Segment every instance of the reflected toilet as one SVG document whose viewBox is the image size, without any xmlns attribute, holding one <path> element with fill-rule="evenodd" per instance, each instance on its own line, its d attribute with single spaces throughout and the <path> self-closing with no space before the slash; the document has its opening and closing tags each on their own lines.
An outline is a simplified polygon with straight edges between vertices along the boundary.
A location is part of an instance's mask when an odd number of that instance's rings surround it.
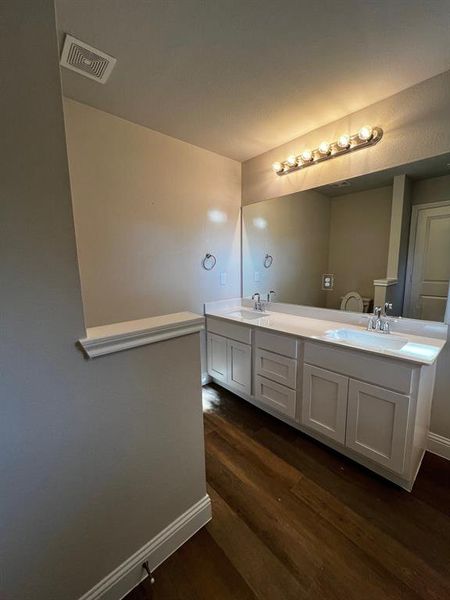
<svg viewBox="0 0 450 600">
<path fill-rule="evenodd" d="M 349 291 L 346 295 L 342 297 L 340 309 L 345 311 L 352 312 L 363 312 L 367 313 L 369 309 L 371 301 L 371 298 L 362 297 L 358 292 L 354 291 Z"/>
</svg>

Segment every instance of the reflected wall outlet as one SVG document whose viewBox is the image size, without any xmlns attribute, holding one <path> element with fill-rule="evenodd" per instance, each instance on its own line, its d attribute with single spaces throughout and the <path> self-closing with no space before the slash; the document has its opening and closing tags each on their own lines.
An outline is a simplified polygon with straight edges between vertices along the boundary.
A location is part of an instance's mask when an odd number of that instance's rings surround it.
<svg viewBox="0 0 450 600">
<path fill-rule="evenodd" d="M 221 272 L 220 275 L 220 284 L 221 286 L 225 286 L 227 282 L 227 273 L 225 272 Z"/>
<path fill-rule="evenodd" d="M 259 282 L 260 280 L 260 273 L 259 271 L 255 271 L 254 274 L 254 282 Z"/>
<path fill-rule="evenodd" d="M 322 274 L 322 290 L 332 290 L 334 285 L 334 274 Z"/>
</svg>

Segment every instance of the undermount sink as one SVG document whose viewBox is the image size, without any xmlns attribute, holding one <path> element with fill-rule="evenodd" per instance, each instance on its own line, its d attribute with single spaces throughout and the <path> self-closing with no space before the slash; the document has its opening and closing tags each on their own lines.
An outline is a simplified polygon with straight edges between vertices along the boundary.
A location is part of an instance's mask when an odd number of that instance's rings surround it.
<svg viewBox="0 0 450 600">
<path fill-rule="evenodd" d="M 351 329 L 337 329 L 326 332 L 325 337 L 329 339 L 359 346 L 361 347 L 399 350 L 408 343 L 407 339 L 393 335 L 374 332 L 353 330 Z"/>
<path fill-rule="evenodd" d="M 268 316 L 268 313 L 257 311 L 241 309 L 228 313 L 227 316 L 235 318 L 240 318 L 246 320 L 255 320 L 263 317 Z"/>
</svg>

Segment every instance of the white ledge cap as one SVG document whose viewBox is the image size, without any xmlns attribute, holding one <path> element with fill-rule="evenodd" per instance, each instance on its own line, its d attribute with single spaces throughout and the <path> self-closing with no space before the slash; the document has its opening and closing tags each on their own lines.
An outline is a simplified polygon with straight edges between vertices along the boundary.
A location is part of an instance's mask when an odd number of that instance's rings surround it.
<svg viewBox="0 0 450 600">
<path fill-rule="evenodd" d="M 78 341 L 89 358 L 91 358 L 161 341 L 198 332 L 204 329 L 204 316 L 189 312 L 180 312 L 171 314 L 99 326 L 86 329 L 86 337 Z"/>
<path fill-rule="evenodd" d="M 373 281 L 374 286 L 381 287 L 388 287 L 394 285 L 398 283 L 398 279 L 396 278 L 386 278 L 382 279 L 377 279 Z"/>
</svg>

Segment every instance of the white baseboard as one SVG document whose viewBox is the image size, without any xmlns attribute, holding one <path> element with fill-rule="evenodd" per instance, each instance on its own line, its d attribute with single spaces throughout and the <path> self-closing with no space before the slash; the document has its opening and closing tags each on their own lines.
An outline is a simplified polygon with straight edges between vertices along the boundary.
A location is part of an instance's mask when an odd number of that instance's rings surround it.
<svg viewBox="0 0 450 600">
<path fill-rule="evenodd" d="M 147 576 L 142 568 L 142 564 L 148 560 L 151 572 L 165 560 L 211 519 L 211 502 L 209 496 L 205 495 L 200 501 L 195 504 L 136 552 L 79 599 L 80 600 L 119 600 L 123 598 Z"/>
<path fill-rule="evenodd" d="M 449 460 L 450 460 L 450 439 L 431 432 L 428 432 L 428 450 L 431 452 Z"/>
<path fill-rule="evenodd" d="M 213 380 L 209 374 L 206 373 L 202 375 L 202 386 L 206 385 L 212 382 Z"/>
</svg>

